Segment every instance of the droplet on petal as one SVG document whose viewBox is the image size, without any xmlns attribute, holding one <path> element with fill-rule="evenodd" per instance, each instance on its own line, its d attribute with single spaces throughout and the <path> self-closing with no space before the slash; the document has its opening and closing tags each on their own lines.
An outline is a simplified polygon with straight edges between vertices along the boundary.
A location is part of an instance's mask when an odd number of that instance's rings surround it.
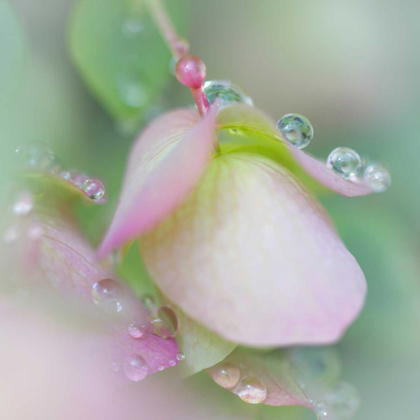
<svg viewBox="0 0 420 420">
<path fill-rule="evenodd" d="M 252 377 L 246 377 L 241 380 L 235 392 L 244 402 L 252 404 L 256 404 L 263 403 L 267 396 L 267 390 L 265 386 L 258 378 Z"/>
<path fill-rule="evenodd" d="M 137 355 L 130 355 L 124 362 L 124 370 L 125 374 L 129 380 L 136 382 L 143 380 L 147 375 L 148 371 L 148 367 L 146 362 L 141 356 Z"/>
<path fill-rule="evenodd" d="M 157 370 L 159 371 L 163 371 L 165 369 L 163 365 L 158 365 Z"/>
<path fill-rule="evenodd" d="M 54 153 L 46 145 L 37 142 L 37 143 L 22 145 L 16 149 L 16 153 L 21 164 L 32 167 L 38 169 L 52 170 L 52 168 L 56 168 L 57 164 Z"/>
<path fill-rule="evenodd" d="M 307 118 L 302 115 L 298 114 L 287 114 L 280 119 L 277 124 L 278 128 L 283 134 L 288 142 L 300 149 L 304 148 L 310 143 L 313 138 L 314 134 L 313 126 Z"/>
<path fill-rule="evenodd" d="M 121 312 L 123 308 L 122 306 L 122 302 L 124 294 L 124 288 L 115 281 L 111 279 L 105 279 L 95 283 L 92 287 L 92 296 L 94 304 L 99 307 L 109 312 Z"/>
<path fill-rule="evenodd" d="M 184 354 L 180 352 L 181 353 L 177 353 L 176 358 L 178 361 L 182 361 L 185 360 L 185 356 Z"/>
<path fill-rule="evenodd" d="M 345 382 L 341 382 L 336 386 L 323 397 L 323 401 L 327 407 L 327 411 L 331 411 L 332 414 L 337 418 L 341 420 L 348 420 L 352 418 L 360 407 L 360 398 L 359 394 L 355 388 L 351 385 Z"/>
<path fill-rule="evenodd" d="M 82 189 L 90 198 L 96 201 L 100 200 L 104 197 L 105 193 L 105 188 L 102 182 L 96 179 L 87 179 L 83 184 Z"/>
<path fill-rule="evenodd" d="M 384 192 L 390 187 L 391 183 L 391 176 L 388 170 L 384 166 L 379 163 L 374 163 L 367 166 L 364 172 L 364 178 L 372 190 L 378 193 Z"/>
<path fill-rule="evenodd" d="M 332 151 L 328 157 L 327 162 L 328 167 L 338 174 L 344 178 L 349 178 L 354 177 L 358 175 L 361 169 L 362 165 L 362 161 L 358 153 L 350 148 L 342 147 L 338 147 Z"/>
<path fill-rule="evenodd" d="M 176 366 L 177 362 L 176 364 L 176 360 L 170 360 L 169 363 L 170 366 L 172 367 Z"/>
<path fill-rule="evenodd" d="M 215 382 L 220 386 L 227 389 L 235 387 L 238 383 L 240 378 L 240 369 L 236 366 L 232 364 L 228 363 L 223 363 L 216 366 L 212 369 L 212 377 Z"/>
<path fill-rule="evenodd" d="M 172 309 L 166 306 L 162 306 L 152 311 L 151 316 L 150 314 L 151 325 L 153 329 L 153 333 L 163 338 L 168 338 L 172 337 L 176 334 L 178 327 L 178 321 L 176 315 Z"/>
<path fill-rule="evenodd" d="M 130 336 L 136 339 L 141 338 L 143 335 L 142 327 L 137 324 L 138 323 L 132 322 L 128 328 L 128 333 L 129 331 Z"/>
<path fill-rule="evenodd" d="M 27 215 L 32 211 L 34 204 L 34 199 L 31 193 L 29 192 L 22 192 L 17 196 L 16 200 L 13 205 L 13 211 L 14 215 L 19 216 L 23 216 Z"/>
<path fill-rule="evenodd" d="M 80 188 L 82 188 L 84 184 L 89 178 L 89 176 L 83 173 L 74 173 L 76 174 L 71 174 L 70 181 L 75 185 Z"/>
<path fill-rule="evenodd" d="M 199 57 L 192 55 L 185 55 L 179 59 L 176 65 L 175 72 L 177 78 L 180 83 L 192 89 L 200 88 L 205 79 L 206 73 L 206 68 L 204 63 Z"/>
<path fill-rule="evenodd" d="M 206 81 L 203 86 L 205 94 L 210 104 L 214 103 L 216 99 L 219 101 L 219 105 L 221 109 L 226 107 L 235 103 L 243 103 L 248 105 L 253 106 L 253 102 L 251 98 L 245 94 L 242 89 L 234 85 L 229 81 Z"/>
</svg>

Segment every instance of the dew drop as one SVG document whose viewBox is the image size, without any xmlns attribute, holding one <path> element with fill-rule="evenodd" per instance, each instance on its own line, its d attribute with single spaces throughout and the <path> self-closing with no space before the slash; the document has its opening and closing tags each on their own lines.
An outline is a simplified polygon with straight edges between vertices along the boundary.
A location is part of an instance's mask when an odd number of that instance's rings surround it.
<svg viewBox="0 0 420 420">
<path fill-rule="evenodd" d="M 313 403 L 314 409 L 317 414 L 319 418 L 326 418 L 330 415 L 329 414 L 328 408 L 325 402 L 320 401 L 320 402 L 317 401 Z"/>
<path fill-rule="evenodd" d="M 331 390 L 323 397 L 323 401 L 329 409 L 333 415 L 341 420 L 348 420 L 352 418 L 358 410 L 360 406 L 360 398 L 359 394 L 355 388 L 351 385 L 345 382 L 341 382 Z"/>
<path fill-rule="evenodd" d="M 131 337 L 137 339 L 142 337 L 144 333 L 143 332 L 141 326 L 140 327 L 137 323 L 133 322 L 133 324 L 132 322 L 128 328 L 128 331 Z"/>
<path fill-rule="evenodd" d="M 374 163 L 367 166 L 364 172 L 364 178 L 365 180 L 373 191 L 379 193 L 386 191 L 390 187 L 391 183 L 391 176 L 388 170 L 382 165 L 378 163 Z"/>
<path fill-rule="evenodd" d="M 105 190 L 104 186 L 102 182 L 96 179 L 87 179 L 83 184 L 82 189 L 90 198 L 96 201 L 97 201 L 101 200 L 104 196 L 105 194 Z"/>
<path fill-rule="evenodd" d="M 76 173 L 74 174 L 70 174 L 70 178 L 69 180 L 75 185 L 80 188 L 82 188 L 84 184 L 89 178 L 89 176 L 83 173 Z"/>
<path fill-rule="evenodd" d="M 176 334 L 178 327 L 178 321 L 176 315 L 172 309 L 166 306 L 162 306 L 152 311 L 151 316 L 150 314 L 151 325 L 153 329 L 153 333 L 163 338 L 168 338 L 172 337 Z"/>
<path fill-rule="evenodd" d="M 176 364 L 176 360 L 170 360 L 169 363 L 170 366 L 172 367 L 176 366 L 177 362 Z"/>
<path fill-rule="evenodd" d="M 21 145 L 16 149 L 16 153 L 18 157 L 19 162 L 23 165 L 32 167 L 38 169 L 53 170 L 51 169 L 57 170 L 58 164 L 55 158 L 55 156 L 51 149 L 49 149 L 46 145 L 37 142 L 37 143 Z"/>
<path fill-rule="evenodd" d="M 216 366 L 212 369 L 212 377 L 215 382 L 220 386 L 227 389 L 235 387 L 238 383 L 240 378 L 240 369 L 236 366 L 232 364 L 228 363 L 223 363 Z"/>
<path fill-rule="evenodd" d="M 362 160 L 357 152 L 349 148 L 344 147 L 340 147 L 333 150 L 328 157 L 327 162 L 328 167 L 341 176 L 347 179 L 358 175 L 361 169 L 362 165 Z"/>
<path fill-rule="evenodd" d="M 116 82 L 116 86 L 120 97 L 124 104 L 130 107 L 135 108 L 140 108 L 148 103 L 149 97 L 146 88 L 141 79 L 141 75 L 136 72 L 124 72 L 119 75 Z"/>
<path fill-rule="evenodd" d="M 147 375 L 148 371 L 148 367 L 146 362 L 141 356 L 137 355 L 130 355 L 124 362 L 124 372 L 129 380 L 137 382 L 143 380 Z"/>
<path fill-rule="evenodd" d="M 277 123 L 278 128 L 283 134 L 288 142 L 300 149 L 304 148 L 310 143 L 313 138 L 314 134 L 313 126 L 307 118 L 302 115 L 298 114 L 287 114 L 280 119 Z"/>
<path fill-rule="evenodd" d="M 206 81 L 203 85 L 204 92 L 210 104 L 214 103 L 217 98 L 221 109 L 226 107 L 235 103 L 243 103 L 248 105 L 253 106 L 253 102 L 251 98 L 245 94 L 245 92 L 240 88 L 234 85 L 229 81 Z"/>
<path fill-rule="evenodd" d="M 125 37 L 130 38 L 134 38 L 141 34 L 143 31 L 144 33 L 145 26 L 144 22 L 140 19 L 133 17 L 131 17 L 125 21 L 122 28 L 122 32 Z"/>
<path fill-rule="evenodd" d="M 252 404 L 258 404 L 264 402 L 267 396 L 267 390 L 263 383 L 257 378 L 253 377 L 246 377 L 241 380 L 237 388 L 236 393 L 244 402 Z"/>
<path fill-rule="evenodd" d="M 176 358 L 178 361 L 182 361 L 185 360 L 185 355 L 183 353 L 179 352 L 178 354 L 177 352 Z"/>
<path fill-rule="evenodd" d="M 59 175 L 60 177 L 68 181 L 72 181 L 72 173 L 69 171 L 64 170 L 59 173 Z"/>
<path fill-rule="evenodd" d="M 18 195 L 13 205 L 13 214 L 17 216 L 25 216 L 29 214 L 32 210 L 34 205 L 34 200 L 32 194 L 29 192 L 23 192 Z"/>
<path fill-rule="evenodd" d="M 109 312 L 121 312 L 123 308 L 122 305 L 122 301 L 124 294 L 124 288 L 115 281 L 111 279 L 105 279 L 95 283 L 92 287 L 92 296 L 94 304 L 99 307 Z"/>
<path fill-rule="evenodd" d="M 159 371 L 163 371 L 165 369 L 163 365 L 158 365 L 157 370 Z"/>
</svg>

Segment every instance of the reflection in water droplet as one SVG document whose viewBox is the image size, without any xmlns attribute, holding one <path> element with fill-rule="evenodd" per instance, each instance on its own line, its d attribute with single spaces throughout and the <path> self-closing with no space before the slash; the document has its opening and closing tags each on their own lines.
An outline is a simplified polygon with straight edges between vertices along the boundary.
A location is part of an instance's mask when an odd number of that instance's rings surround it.
<svg viewBox="0 0 420 420">
<path fill-rule="evenodd" d="M 229 81 L 206 81 L 203 85 L 204 91 L 210 104 L 214 103 L 217 98 L 219 102 L 220 108 L 224 108 L 235 103 L 243 103 L 248 105 L 253 106 L 253 102 L 251 98 L 244 93 L 242 89 L 234 85 Z"/>
<path fill-rule="evenodd" d="M 49 169 L 54 163 L 55 157 L 53 152 L 46 146 L 41 143 L 35 143 L 31 144 L 27 144 L 19 146 L 16 150 L 19 162 L 24 165 L 29 166 L 40 169 Z"/>
<path fill-rule="evenodd" d="M 267 396 L 267 390 L 263 383 L 257 378 L 253 377 L 246 377 L 241 380 L 235 392 L 243 401 L 252 404 L 258 404 L 264 402 Z"/>
<path fill-rule="evenodd" d="M 104 197 L 105 193 L 105 189 L 104 186 L 101 181 L 100 181 L 96 179 L 87 179 L 83 184 L 82 188 L 85 193 L 92 199 L 98 201 L 96 200 L 100 200 Z"/>
<path fill-rule="evenodd" d="M 176 315 L 171 308 L 166 306 L 162 306 L 152 311 L 151 316 L 150 314 L 151 325 L 153 329 L 153 333 L 163 338 L 169 338 L 174 336 L 178 328 L 178 321 Z"/>
<path fill-rule="evenodd" d="M 13 211 L 14 215 L 19 216 L 23 216 L 27 215 L 32 211 L 34 204 L 34 200 L 32 194 L 29 192 L 23 192 L 18 195 L 13 205 Z"/>
<path fill-rule="evenodd" d="M 312 125 L 308 119 L 302 115 L 298 114 L 287 114 L 278 121 L 277 125 L 279 129 L 283 134 L 288 142 L 300 149 L 305 148 L 312 140 L 314 135 L 314 131 Z"/>
<path fill-rule="evenodd" d="M 240 369 L 236 366 L 232 364 L 228 363 L 222 363 L 215 366 L 212 370 L 212 378 L 216 383 L 224 388 L 232 388 L 236 386 L 239 381 L 240 377 Z"/>
<path fill-rule="evenodd" d="M 140 108 L 148 103 L 149 97 L 147 90 L 142 79 L 141 75 L 135 72 L 126 72 L 119 75 L 117 80 L 116 85 L 119 95 L 124 104 L 130 107 L 135 108 Z"/>
<path fill-rule="evenodd" d="M 143 332 L 141 326 L 140 326 L 135 322 L 134 322 L 128 327 L 128 331 L 131 337 L 137 339 L 142 337 L 144 333 Z"/>
<path fill-rule="evenodd" d="M 71 179 L 70 179 L 73 184 L 80 188 L 82 188 L 84 184 L 89 178 L 86 174 L 82 173 L 76 173 L 71 175 Z"/>
<path fill-rule="evenodd" d="M 340 147 L 333 150 L 328 157 L 327 162 L 328 167 L 341 176 L 345 178 L 350 178 L 358 175 L 360 171 L 362 166 L 362 162 L 360 157 L 358 153 L 353 150 L 349 148 L 344 147 Z"/>
<path fill-rule="evenodd" d="M 92 287 L 92 296 L 94 304 L 99 307 L 109 312 L 121 312 L 123 308 L 122 305 L 122 301 L 124 294 L 124 288 L 115 281 L 111 279 L 105 279 L 95 283 Z"/>
<path fill-rule="evenodd" d="M 132 17 L 126 20 L 123 25 L 122 30 L 123 35 L 127 37 L 128 38 L 133 38 L 137 36 L 143 32 L 145 28 L 145 26 L 144 22 L 140 19 Z"/>
<path fill-rule="evenodd" d="M 176 358 L 178 361 L 182 361 L 185 360 L 185 356 L 184 354 L 180 352 L 181 353 L 177 353 Z"/>
<path fill-rule="evenodd" d="M 110 367 L 112 371 L 118 373 L 120 369 L 119 365 L 116 361 L 112 361 L 110 365 Z"/>
<path fill-rule="evenodd" d="M 373 191 L 379 193 L 386 191 L 390 187 L 391 183 L 391 176 L 388 170 L 384 166 L 379 163 L 373 163 L 366 167 L 364 174 L 364 178 L 365 180 Z"/>
<path fill-rule="evenodd" d="M 336 418 L 342 420 L 348 420 L 352 418 L 358 410 L 360 406 L 360 398 L 359 394 L 355 388 L 351 385 L 345 382 L 341 382 L 336 386 L 323 397 L 323 401 L 327 407 L 327 411 L 331 411 L 331 414 Z"/>
<path fill-rule="evenodd" d="M 130 355 L 124 362 L 124 370 L 126 377 L 132 381 L 137 382 L 143 380 L 147 375 L 148 371 L 148 367 L 146 362 L 141 356 L 137 355 Z"/>
</svg>

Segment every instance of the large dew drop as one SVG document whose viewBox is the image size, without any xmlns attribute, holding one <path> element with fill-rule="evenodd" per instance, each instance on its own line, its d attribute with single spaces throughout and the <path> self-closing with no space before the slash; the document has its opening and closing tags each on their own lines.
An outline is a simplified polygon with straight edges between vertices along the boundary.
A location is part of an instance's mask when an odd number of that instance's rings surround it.
<svg viewBox="0 0 420 420">
<path fill-rule="evenodd" d="M 124 362 L 124 372 L 128 379 L 132 381 L 137 382 L 143 380 L 147 375 L 148 371 L 148 367 L 146 362 L 141 356 L 137 355 L 129 355 Z"/>
<path fill-rule="evenodd" d="M 124 288 L 115 281 L 111 279 L 105 279 L 95 283 L 92 287 L 92 296 L 94 304 L 104 310 L 111 313 L 117 313 L 122 311 L 123 309 L 122 303 L 124 295 Z"/>
<path fill-rule="evenodd" d="M 172 309 L 166 306 L 162 306 L 152 311 L 151 316 L 150 314 L 151 325 L 153 329 L 153 333 L 163 338 L 168 338 L 172 337 L 176 334 L 178 327 L 178 321 L 176 315 Z"/>
<path fill-rule="evenodd" d="M 235 387 L 238 383 L 240 378 L 240 369 L 236 366 L 232 364 L 228 363 L 223 363 L 216 366 L 212 369 L 212 377 L 215 382 L 220 386 L 227 389 Z"/>
<path fill-rule="evenodd" d="M 277 125 L 279 129 L 285 137 L 287 141 L 296 147 L 300 149 L 304 148 L 310 143 L 313 138 L 314 134 L 313 126 L 307 118 L 302 115 L 298 114 L 287 114 L 278 121 Z"/>
<path fill-rule="evenodd" d="M 360 173 L 362 166 L 362 161 L 358 153 L 353 150 L 349 148 L 344 147 L 340 147 L 333 150 L 328 157 L 327 162 L 328 167 L 338 174 L 344 178 L 351 178 L 356 176 Z"/>
<path fill-rule="evenodd" d="M 235 392 L 244 402 L 252 404 L 258 404 L 262 403 L 266 400 L 267 394 L 267 390 L 265 386 L 258 378 L 252 377 L 244 377 L 240 382 Z"/>
<path fill-rule="evenodd" d="M 253 106 L 253 102 L 251 98 L 245 94 L 242 89 L 234 85 L 229 81 L 206 81 L 203 85 L 204 92 L 210 104 L 214 103 L 217 99 L 219 102 L 220 108 L 224 108 L 235 103 L 243 103 L 248 105 Z"/>
<path fill-rule="evenodd" d="M 102 182 L 96 179 L 87 179 L 83 184 L 82 189 L 90 198 L 96 201 L 100 200 L 104 197 L 105 193 L 105 188 Z"/>
<path fill-rule="evenodd" d="M 391 176 L 388 170 L 382 165 L 378 163 L 373 163 L 366 167 L 364 174 L 364 178 L 367 183 L 374 192 L 380 193 L 386 191 L 390 187 L 391 183 Z"/>
</svg>

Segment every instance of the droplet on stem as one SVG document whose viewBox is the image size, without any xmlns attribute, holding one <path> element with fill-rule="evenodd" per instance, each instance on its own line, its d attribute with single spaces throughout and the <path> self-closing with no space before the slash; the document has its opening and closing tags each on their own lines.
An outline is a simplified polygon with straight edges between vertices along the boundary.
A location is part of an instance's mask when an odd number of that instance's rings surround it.
<svg viewBox="0 0 420 420">
<path fill-rule="evenodd" d="M 307 118 L 302 115 L 298 114 L 287 114 L 280 119 L 277 124 L 278 128 L 283 134 L 288 142 L 300 149 L 304 148 L 310 143 L 313 138 L 314 134 L 313 126 Z"/>
<path fill-rule="evenodd" d="M 215 382 L 220 386 L 227 389 L 235 387 L 238 383 L 240 378 L 240 369 L 236 366 L 232 364 L 228 363 L 222 363 L 215 366 L 212 370 L 212 377 Z"/>
<path fill-rule="evenodd" d="M 358 153 L 350 148 L 342 147 L 338 147 L 332 151 L 328 157 L 327 162 L 328 167 L 332 169 L 334 172 L 347 179 L 358 175 L 362 167 L 362 161 Z"/>
</svg>

